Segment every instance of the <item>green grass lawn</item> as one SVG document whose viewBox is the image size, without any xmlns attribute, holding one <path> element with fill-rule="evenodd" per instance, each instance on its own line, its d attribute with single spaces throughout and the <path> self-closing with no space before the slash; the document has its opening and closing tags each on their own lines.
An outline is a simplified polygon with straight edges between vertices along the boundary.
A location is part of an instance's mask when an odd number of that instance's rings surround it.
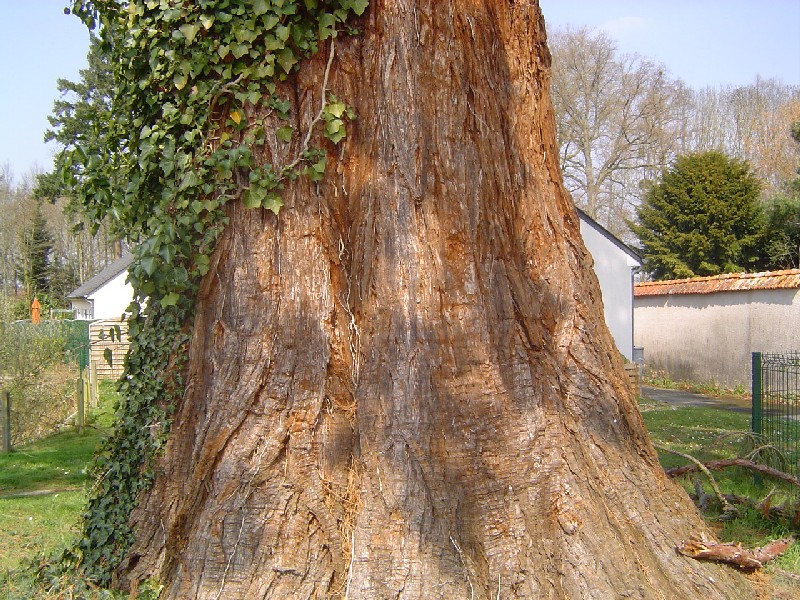
<svg viewBox="0 0 800 600">
<path fill-rule="evenodd" d="M 733 457 L 740 450 L 744 447 L 747 439 L 745 435 L 735 435 L 735 432 L 747 432 L 750 427 L 750 414 L 714 408 L 696 407 L 679 407 L 643 399 L 639 405 L 645 423 L 654 443 L 687 454 L 704 461 Z M 662 464 L 666 468 L 686 464 L 684 459 L 665 452 L 659 452 Z"/>
<path fill-rule="evenodd" d="M 643 417 L 654 444 L 687 454 L 705 462 L 713 460 L 746 456 L 753 448 L 753 439 L 746 434 L 750 427 L 750 414 L 716 408 L 694 407 L 678 407 L 643 399 L 639 403 Z M 723 520 L 718 507 L 712 507 L 705 516 L 723 542 L 740 542 L 747 547 L 760 546 L 770 541 L 799 531 L 789 523 L 781 523 L 767 520 L 756 510 L 746 510 L 738 517 L 731 520 Z M 757 500 L 763 499 L 774 487 L 776 491 L 773 505 L 800 501 L 800 491 L 791 485 L 762 478 L 761 485 L 757 484 L 751 472 L 738 468 L 731 468 L 712 473 L 723 494 L 735 494 Z M 768 566 L 768 571 L 783 571 L 800 576 L 800 543 L 795 543 L 786 553 Z M 705 475 L 685 475 L 678 479 L 688 492 L 694 491 L 694 478 L 699 477 L 706 493 L 713 493 Z M 660 463 L 666 468 L 688 464 L 686 459 L 659 449 Z M 796 582 L 786 581 L 782 585 L 791 591 L 789 597 L 800 597 L 800 587 Z"/>
<path fill-rule="evenodd" d="M 116 392 L 109 381 L 101 385 L 101 407 L 91 415 L 90 424 L 79 434 L 74 430 L 68 430 L 16 449 L 11 454 L 0 454 L 0 575 L 18 566 L 24 559 L 32 557 L 39 552 L 48 552 L 64 546 L 74 539 L 81 512 L 86 501 L 87 470 L 94 452 L 102 438 L 110 428 Z"/>
</svg>

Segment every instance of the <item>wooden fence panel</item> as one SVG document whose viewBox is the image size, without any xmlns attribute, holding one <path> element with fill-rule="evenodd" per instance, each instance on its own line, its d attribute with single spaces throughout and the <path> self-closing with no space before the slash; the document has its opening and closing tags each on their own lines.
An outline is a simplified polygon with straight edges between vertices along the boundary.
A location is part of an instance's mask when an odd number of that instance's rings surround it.
<svg viewBox="0 0 800 600">
<path fill-rule="evenodd" d="M 116 319 L 94 321 L 90 326 L 89 334 L 91 347 L 90 358 L 90 369 L 96 370 L 98 380 L 107 379 L 117 379 L 122 375 L 125 356 L 129 347 L 128 329 L 127 322 Z M 106 359 L 107 351 L 111 352 L 111 365 Z M 114 332 L 113 339 L 111 334 L 112 328 Z"/>
</svg>

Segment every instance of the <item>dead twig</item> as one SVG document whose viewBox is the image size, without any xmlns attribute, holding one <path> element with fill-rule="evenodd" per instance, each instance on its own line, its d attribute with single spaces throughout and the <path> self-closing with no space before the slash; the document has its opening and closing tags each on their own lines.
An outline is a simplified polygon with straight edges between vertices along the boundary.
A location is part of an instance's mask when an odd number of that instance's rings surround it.
<svg viewBox="0 0 800 600">
<path fill-rule="evenodd" d="M 661 446 L 655 445 L 657 449 L 679 456 L 695 464 L 689 466 L 691 469 L 685 472 L 693 472 L 699 470 L 703 472 L 708 479 L 717 498 L 722 506 L 725 513 L 735 511 L 735 508 L 726 500 L 713 476 L 708 468 L 701 461 L 690 455 Z M 670 477 L 674 476 L 667 473 Z"/>
<path fill-rule="evenodd" d="M 789 483 L 800 488 L 800 480 L 793 476 L 777 469 L 764 465 L 759 464 L 743 458 L 723 459 L 702 463 L 690 456 L 663 448 L 657 446 L 658 448 L 684 457 L 695 464 L 665 469 L 665 473 L 670 477 L 675 477 L 686 474 L 695 472 L 699 470 L 705 473 L 715 470 L 721 470 L 730 467 L 740 467 L 755 471 Z"/>
<path fill-rule="evenodd" d="M 783 505 L 779 506 L 773 505 L 773 498 L 770 492 L 763 500 L 758 501 L 745 497 L 733 494 L 725 494 L 726 499 L 732 504 L 745 507 L 760 512 L 767 520 L 788 520 L 793 528 L 797 528 L 800 524 L 800 506 L 787 500 Z"/>
</svg>

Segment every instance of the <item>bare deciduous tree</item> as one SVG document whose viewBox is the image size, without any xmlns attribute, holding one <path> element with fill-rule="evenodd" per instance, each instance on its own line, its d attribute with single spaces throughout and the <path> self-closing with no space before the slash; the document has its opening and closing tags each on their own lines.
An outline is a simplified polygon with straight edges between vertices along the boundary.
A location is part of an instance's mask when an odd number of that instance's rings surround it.
<svg viewBox="0 0 800 600">
<path fill-rule="evenodd" d="M 659 169 L 673 156 L 674 129 L 681 127 L 681 84 L 671 79 L 663 66 L 655 64 L 639 56 L 619 54 L 613 41 L 606 34 L 585 29 L 569 30 L 555 32 L 550 39 L 553 56 L 553 96 L 565 183 L 578 205 L 614 233 L 621 234 L 625 232 L 624 219 L 632 217 L 632 204 L 639 197 L 638 182 Z"/>
<path fill-rule="evenodd" d="M 800 155 L 800 150 L 791 137 L 791 125 L 800 115 L 800 88 L 759 78 L 752 84 L 693 90 L 668 75 L 663 66 L 654 64 L 641 57 L 619 53 L 612 39 L 602 32 L 566 29 L 550 36 L 553 53 L 553 96 L 565 183 L 579 206 L 614 233 L 624 238 L 629 235 L 625 220 L 635 218 L 634 209 L 642 196 L 642 181 L 657 179 L 677 156 L 704 151 L 721 151 L 733 157 L 747 160 L 762 181 L 764 198 L 772 196 L 794 177 Z"/>
</svg>

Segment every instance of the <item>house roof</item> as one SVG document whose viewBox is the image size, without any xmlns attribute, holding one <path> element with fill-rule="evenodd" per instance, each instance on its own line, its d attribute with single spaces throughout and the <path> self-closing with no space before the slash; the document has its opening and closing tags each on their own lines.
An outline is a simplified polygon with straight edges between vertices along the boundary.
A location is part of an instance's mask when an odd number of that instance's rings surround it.
<svg viewBox="0 0 800 600">
<path fill-rule="evenodd" d="M 640 267 L 643 263 L 642 257 L 635 251 L 598 223 L 587 214 L 579 208 L 576 207 L 581 220 L 594 229 L 599 233 L 632 258 Z"/>
<path fill-rule="evenodd" d="M 800 269 L 785 270 L 757 273 L 735 273 L 686 279 L 646 282 L 637 283 L 634 287 L 634 296 L 639 297 L 678 294 L 708 294 L 718 292 L 800 288 Z"/>
<path fill-rule="evenodd" d="M 134 258 L 133 254 L 124 254 L 123 256 L 110 264 L 98 273 L 89 279 L 76 289 L 66 296 L 68 298 L 86 298 L 121 273 L 127 270 Z"/>
</svg>

